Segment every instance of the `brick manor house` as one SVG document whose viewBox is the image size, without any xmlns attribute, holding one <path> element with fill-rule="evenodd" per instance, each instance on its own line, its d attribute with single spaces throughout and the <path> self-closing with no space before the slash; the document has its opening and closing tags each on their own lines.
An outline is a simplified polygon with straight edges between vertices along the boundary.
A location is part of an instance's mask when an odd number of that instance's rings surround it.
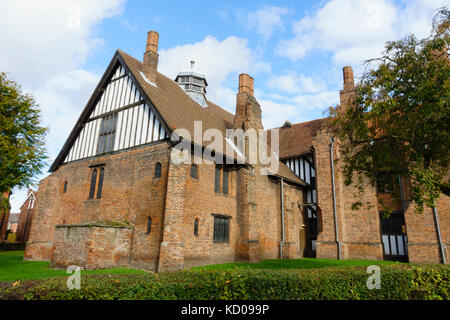
<svg viewBox="0 0 450 320">
<path fill-rule="evenodd" d="M 421 215 L 415 214 L 408 182 L 392 177 L 365 191 L 360 210 L 352 210 L 357 188 L 344 185 L 339 161 L 339 150 L 324 125 L 326 118 L 295 124 L 286 121 L 279 129 L 278 170 L 261 175 L 261 163 L 238 162 L 239 150 L 214 156 L 233 160 L 222 164 L 212 162 L 199 164 L 171 161 L 175 143 L 171 141 L 172 132 L 182 127 L 194 136 L 194 121 L 202 121 L 202 130 L 215 129 L 223 133 L 225 144 L 234 144 L 226 136 L 226 129 L 262 129 L 261 108 L 253 93 L 253 78 L 246 74 L 240 74 L 234 115 L 206 99 L 207 82 L 204 76 L 193 68 L 182 72 L 173 80 L 158 72 L 158 33 L 150 30 L 142 62 L 120 50 L 116 52 L 59 154 L 50 168 L 51 174 L 40 182 L 25 256 L 26 260 L 48 260 L 54 268 L 77 265 L 90 269 L 112 267 L 134 267 L 157 271 L 177 270 L 197 265 L 242 261 L 254 262 L 266 259 L 312 257 L 322 258 L 392 260 L 435 263 L 448 263 L 447 249 L 450 239 L 450 199 L 443 194 L 434 210 L 427 210 Z M 340 91 L 342 107 L 354 96 L 354 82 L 352 68 L 344 67 L 344 89 Z M 382 213 L 379 198 L 390 204 L 394 212 L 387 219 Z M 209 143 L 189 141 L 193 155 L 195 148 L 207 149 Z M 392 195 L 393 189 L 402 191 L 400 201 Z M 248 149 L 240 153 L 247 160 Z"/>
</svg>

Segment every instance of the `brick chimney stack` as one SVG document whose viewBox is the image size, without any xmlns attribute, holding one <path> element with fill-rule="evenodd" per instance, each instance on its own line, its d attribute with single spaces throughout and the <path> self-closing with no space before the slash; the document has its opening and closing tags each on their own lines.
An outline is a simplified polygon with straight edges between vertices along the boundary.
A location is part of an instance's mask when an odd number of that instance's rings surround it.
<svg viewBox="0 0 450 320">
<path fill-rule="evenodd" d="M 149 31 L 147 37 L 146 52 L 144 53 L 143 64 L 143 72 L 147 77 L 149 81 L 156 84 L 157 71 L 159 55 L 158 54 L 158 48 L 159 36 L 158 32 L 154 31 Z"/>
<path fill-rule="evenodd" d="M 252 97 L 254 94 L 254 79 L 250 76 L 247 74 L 240 74 L 239 77 L 239 88 L 238 92 L 240 93 L 244 92 L 249 93 Z"/>
<path fill-rule="evenodd" d="M 343 68 L 344 89 L 350 89 L 354 87 L 354 76 L 352 68 L 349 66 L 347 66 Z"/>
<path fill-rule="evenodd" d="M 354 81 L 354 74 L 352 68 L 349 66 L 347 66 L 343 68 L 343 90 L 340 91 L 340 103 L 341 107 L 344 107 L 355 101 L 356 95 L 356 91 Z"/>
<path fill-rule="evenodd" d="M 241 129 L 247 134 L 241 144 L 237 145 L 251 165 L 242 170 L 238 170 L 238 184 L 236 189 L 237 209 L 238 214 L 237 218 L 240 237 L 237 244 L 235 254 L 237 259 L 255 262 L 259 262 L 259 255 L 261 251 L 259 241 L 259 229 L 251 226 L 257 226 L 261 218 L 259 206 L 255 191 L 259 185 L 258 183 L 260 175 L 260 159 L 254 147 L 250 149 L 252 130 L 255 130 L 257 147 L 258 149 L 260 143 L 257 129 L 263 129 L 261 115 L 261 108 L 254 96 L 254 79 L 247 74 L 239 74 L 239 86 L 236 98 L 236 111 L 233 125 L 234 129 Z"/>
<path fill-rule="evenodd" d="M 247 74 L 239 74 L 239 87 L 237 95 L 236 104 L 236 111 L 234 121 L 234 129 L 242 129 L 245 131 L 250 128 L 257 130 L 259 129 L 263 129 L 262 123 L 261 112 L 261 108 L 258 102 L 254 97 L 254 79 Z"/>
</svg>

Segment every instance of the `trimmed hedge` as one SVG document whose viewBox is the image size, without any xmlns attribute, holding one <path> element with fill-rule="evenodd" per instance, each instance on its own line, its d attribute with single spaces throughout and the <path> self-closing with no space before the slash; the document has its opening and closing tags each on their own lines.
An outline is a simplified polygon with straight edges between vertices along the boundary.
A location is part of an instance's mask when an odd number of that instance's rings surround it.
<svg viewBox="0 0 450 320">
<path fill-rule="evenodd" d="M 449 299 L 450 285 L 450 269 L 446 266 L 426 266 L 394 265 L 396 266 L 381 266 L 381 289 L 368 290 L 366 283 L 369 276 L 364 267 L 338 267 L 304 270 L 237 270 L 185 271 L 155 274 L 133 275 L 82 275 L 81 290 L 68 290 L 66 286 L 66 278 L 0 283 L 0 299 L 65 299 L 101 300 L 124 299 L 190 300 L 231 299 L 273 300 L 346 299 L 356 300 L 363 299 L 393 299 L 397 300 L 410 299 Z"/>
</svg>

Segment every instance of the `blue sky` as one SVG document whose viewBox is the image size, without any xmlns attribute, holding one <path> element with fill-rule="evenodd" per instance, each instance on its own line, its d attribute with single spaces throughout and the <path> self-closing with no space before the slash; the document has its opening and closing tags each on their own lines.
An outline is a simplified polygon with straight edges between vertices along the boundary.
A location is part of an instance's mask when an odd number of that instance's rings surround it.
<svg viewBox="0 0 450 320">
<path fill-rule="evenodd" d="M 43 123 L 51 129 L 47 141 L 51 164 L 59 151 L 116 49 L 120 48 L 138 59 L 142 59 L 148 30 L 157 30 L 160 35 L 159 49 L 160 55 L 159 71 L 174 78 L 178 71 L 189 66 L 189 60 L 196 60 L 196 67 L 206 75 L 209 84 L 207 98 L 234 113 L 239 74 L 245 72 L 255 78 L 255 95 L 262 107 L 265 128 L 279 126 L 286 120 L 299 122 L 322 117 L 327 107 L 337 104 L 342 83 L 342 67 L 349 64 L 354 68 L 356 76 L 361 72 L 363 60 L 379 56 L 386 41 L 398 39 L 412 33 L 424 38 L 429 32 L 434 11 L 448 1 L 444 0 L 381 0 L 265 1 L 207 1 L 69 0 L 46 0 L 36 1 L 18 0 L 0 2 L 0 36 L 2 43 L 0 54 L 0 71 L 6 72 L 36 98 L 41 107 Z M 16 190 L 12 199 L 13 211 L 17 211 L 26 194 L 26 190 Z"/>
</svg>

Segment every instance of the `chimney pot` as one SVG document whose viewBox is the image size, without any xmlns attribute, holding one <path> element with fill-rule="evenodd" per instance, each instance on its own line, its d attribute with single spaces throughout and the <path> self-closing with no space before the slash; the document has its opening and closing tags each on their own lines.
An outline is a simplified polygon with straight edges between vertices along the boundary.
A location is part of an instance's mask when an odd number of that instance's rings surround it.
<svg viewBox="0 0 450 320">
<path fill-rule="evenodd" d="M 248 93 L 253 96 L 254 94 L 254 79 L 250 76 L 247 74 L 240 74 L 239 79 L 239 88 L 238 92 L 241 93 L 245 92 Z"/>
<path fill-rule="evenodd" d="M 354 76 L 352 68 L 349 66 L 345 66 L 343 69 L 344 88 L 345 89 L 354 85 Z"/>
<path fill-rule="evenodd" d="M 349 66 L 347 66 L 343 68 L 343 75 L 344 81 L 343 86 L 343 90 L 340 90 L 340 104 L 342 108 L 347 107 L 355 102 L 356 95 L 354 81 L 354 76 L 352 68 Z"/>
<path fill-rule="evenodd" d="M 156 84 L 157 76 L 158 61 L 159 57 L 157 52 L 158 50 L 158 44 L 159 36 L 158 32 L 154 31 L 149 31 L 147 36 L 147 40 L 146 51 L 144 54 L 143 63 L 143 71 L 146 76 L 150 82 Z"/>
<path fill-rule="evenodd" d="M 155 53 L 159 52 L 158 51 L 158 48 L 159 36 L 158 32 L 154 31 L 149 31 L 147 37 L 147 39 L 146 52 L 151 51 Z"/>
</svg>

